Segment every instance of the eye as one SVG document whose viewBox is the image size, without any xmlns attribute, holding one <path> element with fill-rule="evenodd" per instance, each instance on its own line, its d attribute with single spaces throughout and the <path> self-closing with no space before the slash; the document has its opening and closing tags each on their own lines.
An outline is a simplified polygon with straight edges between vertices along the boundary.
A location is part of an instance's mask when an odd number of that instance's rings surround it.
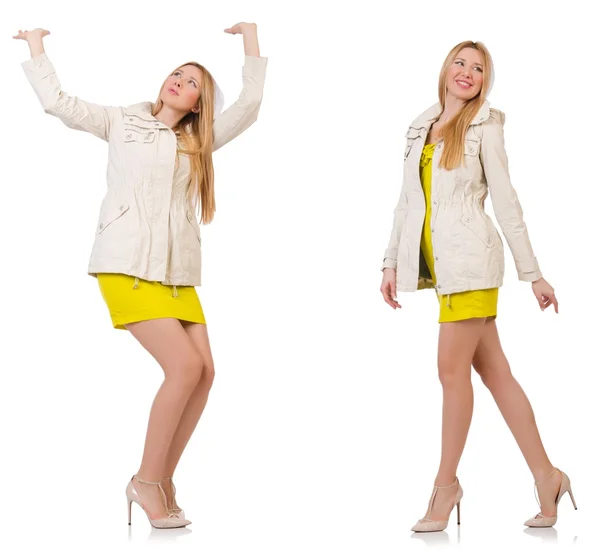
<svg viewBox="0 0 600 552">
<path fill-rule="evenodd" d="M 480 72 L 483 72 L 483 69 L 480 67 L 475 67 L 476 70 Z"/>
<path fill-rule="evenodd" d="M 176 71 L 172 74 L 175 76 L 181 74 L 181 73 L 180 71 Z"/>
<path fill-rule="evenodd" d="M 465 64 L 460 60 L 457 60 L 455 63 L 463 65 Z"/>
<path fill-rule="evenodd" d="M 189 82 L 193 84 L 193 86 L 197 88 L 197 86 L 194 80 L 190 79 Z"/>
</svg>

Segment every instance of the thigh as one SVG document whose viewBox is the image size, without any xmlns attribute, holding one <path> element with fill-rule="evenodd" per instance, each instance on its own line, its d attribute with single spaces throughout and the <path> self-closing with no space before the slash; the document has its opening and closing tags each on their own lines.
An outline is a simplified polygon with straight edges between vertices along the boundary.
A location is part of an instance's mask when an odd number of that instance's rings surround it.
<svg viewBox="0 0 600 552">
<path fill-rule="evenodd" d="M 126 327 L 142 346 L 151 354 L 164 370 L 166 376 L 193 375 L 201 369 L 200 357 L 190 337 L 178 319 L 172 318 L 159 318 L 127 324 Z"/>
<path fill-rule="evenodd" d="M 483 330 L 481 339 L 478 344 L 473 357 L 473 367 L 483 378 L 495 375 L 506 374 L 510 372 L 510 367 L 502 349 L 497 327 L 495 320 L 489 319 L 486 323 Z"/>
<path fill-rule="evenodd" d="M 473 356 L 486 324 L 486 318 L 473 318 L 455 322 L 441 323 L 440 327 L 438 347 L 438 365 L 441 371 L 459 370 L 470 371 Z"/>
</svg>

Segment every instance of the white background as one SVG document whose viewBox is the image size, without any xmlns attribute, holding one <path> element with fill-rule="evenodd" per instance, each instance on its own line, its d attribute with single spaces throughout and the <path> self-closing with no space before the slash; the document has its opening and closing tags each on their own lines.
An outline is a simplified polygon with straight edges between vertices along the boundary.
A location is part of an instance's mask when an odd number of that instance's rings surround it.
<svg viewBox="0 0 600 552">
<path fill-rule="evenodd" d="M 2 345 L 1 424 L 2 524 L 0 549 L 121 550 L 176 541 L 181 550 L 226 551 L 396 551 L 457 542 L 466 550 L 536 549 L 547 542 L 561 549 L 593 550 L 598 539 L 598 303 L 598 172 L 597 29 L 586 2 L 379 2 L 179 2 L 27 2 L 10 8 L 0 20 L 2 133 L 1 240 Z M 203 287 L 197 288 L 207 317 L 217 374 L 208 407 L 175 475 L 179 502 L 194 523 L 184 530 L 153 530 L 135 504 L 132 528 L 127 527 L 125 485 L 139 466 L 149 409 L 163 372 L 128 333 L 113 329 L 95 279 L 85 275 L 104 187 L 107 145 L 44 114 L 19 64 L 30 56 L 27 44 L 10 38 L 21 28 L 47 27 L 46 50 L 67 93 L 110 106 L 155 100 L 164 77 L 177 65 L 195 58 L 213 71 L 230 105 L 241 89 L 242 38 L 222 31 L 239 21 L 257 21 L 261 53 L 269 59 L 263 103 L 257 124 L 215 155 L 217 208 L 215 223 L 203 227 Z M 437 100 L 438 73 L 449 48 L 465 39 L 484 40 L 496 63 L 496 82 L 489 100 L 506 114 L 505 136 L 511 171 L 542 272 L 557 291 L 561 313 L 540 312 L 529 284 L 518 281 L 508 246 L 505 283 L 501 290 L 498 322 L 503 346 L 516 376 L 530 398 L 550 460 L 570 475 L 579 511 L 564 497 L 555 529 L 527 531 L 521 523 L 538 511 L 531 475 L 493 400 L 474 373 L 475 415 L 458 475 L 465 491 L 460 535 L 454 511 L 445 533 L 414 535 L 409 529 L 425 512 L 439 461 L 442 399 L 436 364 L 438 303 L 432 290 L 398 296 L 404 308 L 395 312 L 381 300 L 379 270 L 400 188 L 404 134 L 410 121 Z"/>
</svg>

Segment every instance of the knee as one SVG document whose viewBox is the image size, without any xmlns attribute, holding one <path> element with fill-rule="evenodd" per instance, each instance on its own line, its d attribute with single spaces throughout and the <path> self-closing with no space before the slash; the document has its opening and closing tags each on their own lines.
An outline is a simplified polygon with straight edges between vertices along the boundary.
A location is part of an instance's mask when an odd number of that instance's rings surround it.
<svg viewBox="0 0 600 552">
<path fill-rule="evenodd" d="M 438 377 L 443 387 L 447 387 L 463 385 L 470 380 L 470 371 L 451 359 L 438 359 Z"/>
<path fill-rule="evenodd" d="M 215 371 L 214 364 L 211 360 L 204 362 L 202 370 L 202 374 L 200 383 L 204 385 L 209 388 L 211 387 L 214 381 L 215 375 Z"/>
<path fill-rule="evenodd" d="M 473 363 L 473 367 L 480 377 L 483 384 L 489 389 L 496 387 L 511 378 L 512 376 L 509 365 L 505 363 L 500 363 L 484 362 L 479 360 Z"/>
<path fill-rule="evenodd" d="M 198 354 L 194 353 L 189 353 L 167 371 L 166 378 L 176 382 L 179 385 L 190 388 L 194 388 L 200 381 L 202 377 L 204 365 L 202 357 Z"/>
</svg>

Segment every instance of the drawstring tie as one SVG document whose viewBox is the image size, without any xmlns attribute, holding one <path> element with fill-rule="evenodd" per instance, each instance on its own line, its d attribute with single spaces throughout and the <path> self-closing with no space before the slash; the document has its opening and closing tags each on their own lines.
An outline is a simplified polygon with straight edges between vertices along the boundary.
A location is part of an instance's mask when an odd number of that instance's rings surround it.
<svg viewBox="0 0 600 552">
<path fill-rule="evenodd" d="M 446 306 L 449 308 L 451 308 L 450 301 L 450 294 L 447 295 L 447 299 Z"/>
<path fill-rule="evenodd" d="M 179 297 L 179 296 L 176 285 L 174 285 L 172 286 L 173 290 L 172 296 L 175 298 Z M 139 287 L 139 278 L 137 277 L 135 277 L 134 282 L 133 289 L 138 289 Z"/>
</svg>

